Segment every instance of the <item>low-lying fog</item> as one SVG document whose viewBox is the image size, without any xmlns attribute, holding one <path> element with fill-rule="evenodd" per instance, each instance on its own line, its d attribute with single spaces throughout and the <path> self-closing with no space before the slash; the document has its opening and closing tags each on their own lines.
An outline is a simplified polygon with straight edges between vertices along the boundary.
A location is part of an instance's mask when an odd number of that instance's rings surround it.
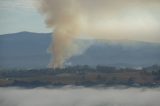
<svg viewBox="0 0 160 106">
<path fill-rule="evenodd" d="M 160 106 L 160 88 L 156 88 L 150 89 L 152 88 L 120 88 L 122 89 L 118 88 L 94 88 L 74 87 L 65 87 L 61 88 L 49 88 L 51 89 L 45 88 L 26 89 L 20 88 L 0 88 L 0 106 Z"/>
</svg>

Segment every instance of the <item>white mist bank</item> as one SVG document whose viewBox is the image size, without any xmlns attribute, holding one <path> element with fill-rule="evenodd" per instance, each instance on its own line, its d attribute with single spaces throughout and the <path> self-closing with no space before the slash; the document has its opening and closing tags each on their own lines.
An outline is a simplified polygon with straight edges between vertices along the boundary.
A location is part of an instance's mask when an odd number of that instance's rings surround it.
<svg viewBox="0 0 160 106">
<path fill-rule="evenodd" d="M 109 88 L 100 89 L 90 88 L 82 88 L 84 87 L 79 88 L 66 87 L 62 88 L 55 88 L 51 89 L 43 88 L 30 89 L 14 88 L 0 88 L 0 106 L 159 106 L 160 102 L 160 88 L 156 88 L 152 89 L 148 88 L 125 88 L 127 89 Z"/>
</svg>

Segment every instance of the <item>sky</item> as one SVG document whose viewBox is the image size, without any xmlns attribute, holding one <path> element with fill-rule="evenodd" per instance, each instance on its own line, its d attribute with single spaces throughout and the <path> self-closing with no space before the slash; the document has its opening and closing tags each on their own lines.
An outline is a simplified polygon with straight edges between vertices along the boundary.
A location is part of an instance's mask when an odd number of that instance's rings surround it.
<svg viewBox="0 0 160 106">
<path fill-rule="evenodd" d="M 23 31 L 40 32 L 51 32 L 50 29 L 47 28 L 45 23 L 44 18 L 38 11 L 35 5 L 35 0 L 0 0 L 0 35 L 5 34 L 19 32 Z"/>
</svg>

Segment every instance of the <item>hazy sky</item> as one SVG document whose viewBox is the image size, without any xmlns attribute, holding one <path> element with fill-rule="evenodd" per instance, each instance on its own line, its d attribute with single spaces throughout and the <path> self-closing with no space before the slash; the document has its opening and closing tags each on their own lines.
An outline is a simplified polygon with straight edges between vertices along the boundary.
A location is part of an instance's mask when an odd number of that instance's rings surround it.
<svg viewBox="0 0 160 106">
<path fill-rule="evenodd" d="M 44 18 L 37 10 L 35 5 L 34 7 L 34 2 L 38 0 L 0 0 L 0 34 L 10 33 L 14 32 L 25 31 L 42 32 L 51 32 L 51 30 L 46 28 L 45 21 L 44 23 Z M 154 13 L 155 15 L 156 13 L 156 18 L 158 18 L 160 17 L 159 12 L 159 10 L 154 11 Z M 146 2 L 149 0 L 142 0 L 140 1 Z M 159 1 L 154 0 L 152 0 L 157 2 L 158 5 Z M 157 19 L 158 21 L 159 23 L 159 19 Z M 88 5 L 87 2 L 86 4 Z M 130 14 L 129 16 L 131 16 Z"/>
<path fill-rule="evenodd" d="M 12 33 L 15 32 L 25 31 L 42 32 L 50 32 L 49 29 L 47 29 L 43 18 L 39 12 L 37 10 L 35 5 L 34 7 L 34 1 L 36 0 L 0 0 L 0 34 Z"/>
</svg>

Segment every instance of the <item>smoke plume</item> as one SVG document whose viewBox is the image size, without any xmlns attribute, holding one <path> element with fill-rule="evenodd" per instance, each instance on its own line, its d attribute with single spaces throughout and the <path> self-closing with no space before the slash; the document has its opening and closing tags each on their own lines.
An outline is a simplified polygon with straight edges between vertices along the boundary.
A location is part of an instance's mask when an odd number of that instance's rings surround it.
<svg viewBox="0 0 160 106">
<path fill-rule="evenodd" d="M 160 1 L 158 0 L 101 0 L 41 0 L 40 10 L 42 14 L 46 17 L 46 23 L 48 27 L 53 29 L 53 41 L 50 47 L 50 52 L 54 55 L 54 59 L 50 62 L 50 67 L 57 68 L 61 68 L 65 62 L 71 57 L 78 54 L 86 49 L 89 45 L 84 48 L 84 43 L 77 44 L 76 40 L 81 39 L 92 38 L 98 40 L 104 40 L 120 41 L 134 40 L 138 41 L 155 42 L 160 42 Z"/>
</svg>

